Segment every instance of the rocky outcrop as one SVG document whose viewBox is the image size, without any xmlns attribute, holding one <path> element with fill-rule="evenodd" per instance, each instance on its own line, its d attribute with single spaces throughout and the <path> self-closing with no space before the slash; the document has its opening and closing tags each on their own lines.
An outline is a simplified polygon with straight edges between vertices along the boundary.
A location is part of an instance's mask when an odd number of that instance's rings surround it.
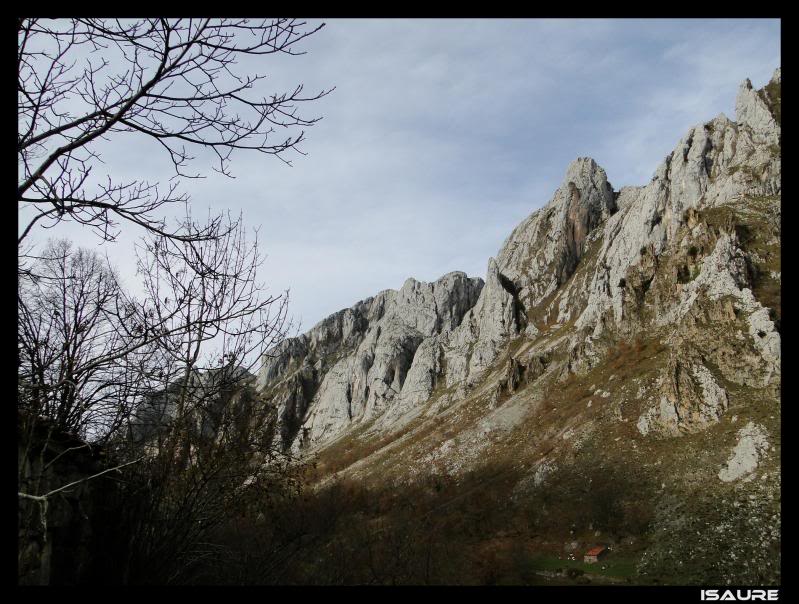
<svg viewBox="0 0 799 604">
<path fill-rule="evenodd" d="M 317 490 L 341 480 L 375 487 L 375 492 L 439 493 L 450 503 L 457 492 L 470 495 L 455 516 L 483 521 L 488 506 L 510 519 L 507 532 L 492 520 L 476 542 L 484 544 L 516 535 L 535 544 L 554 543 L 570 532 L 569 551 L 578 547 L 578 535 L 616 534 L 619 553 L 640 556 L 637 568 L 646 578 L 707 583 L 779 584 L 781 320 L 781 239 L 780 70 L 761 91 L 746 81 L 739 90 L 734 121 L 723 115 L 690 129 L 645 185 L 612 189 L 604 170 L 588 157 L 573 161 L 550 201 L 519 224 L 488 263 L 485 284 L 454 273 L 431 285 L 408 281 L 400 291 L 388 291 L 337 314 L 303 336 L 283 344 L 266 359 L 262 375 L 265 396 L 278 404 L 284 445 L 315 461 Z M 381 500 L 380 510 L 351 516 L 353 523 L 392 517 Z M 415 514 L 403 499 L 402 523 Z M 683 566 L 685 559 L 707 562 Z"/>
<path fill-rule="evenodd" d="M 750 80 L 746 79 L 741 85 L 736 101 L 736 118 L 739 123 L 749 127 L 760 140 L 770 143 L 779 143 L 780 135 L 779 115 L 776 111 L 776 106 L 781 101 L 780 97 L 770 92 L 774 85 L 781 86 L 781 71 L 778 67 L 775 71 L 770 83 L 772 87 L 767 86 L 761 91 L 754 90 Z"/>
<path fill-rule="evenodd" d="M 281 422 L 280 428 L 284 446 L 313 446 L 336 437 L 353 424 L 361 424 L 378 418 L 388 411 L 396 416 L 427 399 L 435 386 L 440 373 L 438 337 L 458 327 L 465 314 L 474 306 L 483 287 L 483 280 L 470 278 L 461 272 L 452 272 L 430 284 L 408 279 L 399 291 L 389 290 L 329 317 L 298 338 L 287 340 L 265 358 L 259 378 L 261 388 L 271 391 Z"/>
<path fill-rule="evenodd" d="M 718 383 L 711 372 L 700 362 L 686 361 L 680 354 L 672 354 L 661 378 L 659 394 L 655 405 L 639 418 L 637 425 L 639 432 L 645 436 L 651 433 L 672 436 L 699 431 L 711 424 L 717 422 L 728 407 L 728 394 Z"/>
<path fill-rule="evenodd" d="M 563 182 L 550 202 L 541 210 L 534 213 L 514 230 L 500 250 L 497 263 L 500 271 L 517 287 L 521 299 L 527 308 L 535 307 L 546 297 L 567 281 L 586 251 L 589 233 L 615 213 L 617 209 L 614 193 L 603 169 L 592 158 L 579 158 L 570 164 Z"/>
<path fill-rule="evenodd" d="M 752 472 L 757 469 L 759 462 L 768 450 L 768 441 L 767 434 L 761 426 L 749 422 L 745 427 L 738 431 L 738 441 L 730 457 L 718 474 L 719 479 L 724 482 L 729 482 L 741 479 L 751 479 Z"/>
<path fill-rule="evenodd" d="M 614 191 L 604 170 L 588 157 L 572 161 L 552 199 L 515 228 L 494 258 L 489 259 L 485 283 L 454 272 L 429 285 L 409 279 L 399 291 L 389 290 L 329 317 L 306 334 L 283 343 L 265 358 L 259 381 L 279 407 L 284 446 L 324 445 L 354 426 L 370 426 L 373 431 L 388 433 L 417 415 L 438 390 L 436 410 L 482 392 L 496 405 L 548 374 L 563 380 L 599 365 L 616 342 L 635 337 L 659 338 L 671 349 L 654 396 L 646 400 L 637 424 L 640 434 L 671 437 L 702 430 L 718 422 L 729 406 L 729 394 L 721 383 L 774 388 L 779 382 L 781 341 L 774 307 L 755 292 L 758 254 L 746 245 L 737 219 L 717 219 L 747 209 L 754 199 L 773 199 L 781 194 L 780 119 L 780 70 L 763 90 L 754 90 L 748 80 L 741 85 L 736 103 L 736 122 L 723 115 L 691 129 L 664 160 L 648 184 Z"/>
<path fill-rule="evenodd" d="M 352 307 L 338 312 L 321 321 L 308 332 L 297 337 L 284 340 L 275 348 L 271 350 L 264 356 L 258 378 L 260 388 L 277 381 L 297 370 L 307 358 L 314 358 L 320 364 L 317 369 L 322 368 L 325 360 L 342 352 L 357 347 L 363 339 L 369 322 L 374 322 L 380 319 L 387 304 L 391 302 L 396 292 L 387 291 L 357 303 Z"/>
<path fill-rule="evenodd" d="M 686 220 L 686 214 L 699 207 L 710 207 L 739 199 L 744 195 L 774 195 L 780 193 L 779 129 L 760 94 L 751 89 L 749 81 L 742 85 L 737 102 L 738 124 L 723 115 L 692 129 L 666 158 L 649 184 L 643 187 L 623 187 L 616 202 L 620 211 L 605 222 L 597 262 L 602 269 L 595 272 L 590 282 L 585 308 L 577 322 L 577 328 L 592 327 L 596 337 L 605 326 L 600 317 L 611 309 L 616 323 L 622 319 L 623 300 L 617 286 L 646 251 L 657 257 L 664 251 Z M 580 310 L 572 303 L 561 312 L 572 313 Z M 774 76 L 779 82 L 779 69 Z"/>
<path fill-rule="evenodd" d="M 476 304 L 464 317 L 461 326 L 441 338 L 447 368 L 446 383 L 448 387 L 457 384 L 474 384 L 483 372 L 496 358 L 500 350 L 506 345 L 510 338 L 518 334 L 522 326 L 522 314 L 517 292 L 509 279 L 500 273 L 498 263 L 492 257 L 489 262 L 485 285 Z"/>
</svg>

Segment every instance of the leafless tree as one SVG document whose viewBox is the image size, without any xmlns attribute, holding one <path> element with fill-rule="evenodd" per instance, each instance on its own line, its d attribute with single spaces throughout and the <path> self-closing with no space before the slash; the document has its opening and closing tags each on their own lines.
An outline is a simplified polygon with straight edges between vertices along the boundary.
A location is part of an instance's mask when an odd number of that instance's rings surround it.
<svg viewBox="0 0 799 604">
<path fill-rule="evenodd" d="M 212 154 L 215 170 L 229 176 L 233 151 L 246 150 L 276 156 L 290 165 L 289 152 L 299 152 L 307 128 L 320 119 L 301 116 L 299 106 L 325 96 L 330 90 L 306 94 L 301 83 L 289 90 L 263 97 L 254 93 L 264 74 L 237 74 L 237 64 L 245 57 L 301 54 L 299 43 L 322 28 L 293 19 L 251 21 L 246 19 L 50 19 L 24 18 L 18 20 L 18 163 L 19 167 L 18 204 L 30 212 L 18 241 L 26 239 L 35 223 L 50 228 L 65 218 L 89 226 L 108 241 L 118 237 L 121 221 L 128 221 L 156 234 L 182 240 L 212 238 L 221 218 L 216 218 L 199 231 L 188 233 L 169 227 L 159 208 L 188 198 L 178 190 L 180 177 L 202 177 L 190 167 L 203 149 Z M 121 181 L 93 173 L 101 161 L 101 142 L 124 135 L 145 137 L 162 150 L 174 168 L 175 177 L 162 186 L 143 180 Z"/>
<path fill-rule="evenodd" d="M 157 234 L 143 239 L 136 250 L 144 294 L 140 299 L 124 292 L 115 273 L 96 252 L 73 247 L 67 240 L 51 242 L 40 256 L 21 273 L 18 295 L 18 324 L 20 405 L 32 415 L 50 418 L 63 430 L 104 440 L 129 419 L 135 401 L 145 393 L 178 387 L 175 415 L 182 418 L 191 397 L 209 399 L 252 373 L 262 354 L 281 340 L 286 331 L 287 295 L 268 295 L 256 275 L 262 261 L 256 237 L 248 242 L 242 220 L 227 219 L 209 240 L 184 241 Z M 199 228 L 188 219 L 182 231 L 195 234 Z M 214 374 L 214 379 L 197 380 L 198 373 Z"/>
<path fill-rule="evenodd" d="M 49 498 L 109 477 L 106 469 L 59 483 L 54 467 L 75 449 L 102 443 L 114 458 L 110 469 L 125 468 L 109 527 L 125 529 L 117 568 L 124 568 L 124 580 L 177 580 L 200 557 L 208 555 L 201 541 L 222 518 L 291 476 L 290 459 L 271 449 L 275 414 L 254 388 L 253 366 L 286 332 L 287 295 L 269 295 L 255 277 L 262 260 L 256 237 L 248 241 L 242 221 L 223 214 L 194 221 L 186 195 L 179 192 L 180 179 L 203 177 L 192 166 L 211 155 L 214 169 L 229 177 L 234 149 L 273 155 L 286 162 L 304 139 L 304 129 L 319 120 L 301 116 L 299 106 L 328 94 L 330 89 L 306 96 L 302 86 L 266 97 L 253 94 L 263 74 L 241 75 L 235 71 L 240 59 L 275 54 L 300 54 L 297 44 L 320 29 L 290 18 L 255 22 L 243 19 L 18 19 L 18 202 L 24 220 L 19 242 L 19 358 L 18 403 L 26 428 L 19 433 L 26 461 L 34 444 L 40 450 L 39 463 L 21 465 L 20 502 L 41 505 L 43 521 Z M 85 225 L 110 242 L 117 237 L 125 221 L 145 230 L 136 254 L 145 295 L 135 297 L 124 290 L 114 272 L 97 254 L 57 241 L 37 255 L 27 238 L 35 226 L 52 227 L 65 219 Z M 169 158 L 175 174 L 165 186 L 143 180 L 124 181 L 96 175 L 104 142 L 123 135 L 147 138 Z M 75 445 L 53 453 L 49 439 L 54 432 L 76 436 Z M 184 204 L 186 217 L 167 226 L 168 206 Z"/>
<path fill-rule="evenodd" d="M 96 469 L 90 461 L 96 450 L 127 425 L 129 416 L 143 392 L 158 351 L 140 335 L 128 335 L 119 329 L 118 309 L 126 296 L 115 272 L 97 252 L 74 247 L 68 240 L 50 241 L 39 257 L 26 259 L 26 265 L 19 275 L 18 302 L 18 439 L 19 449 L 18 486 L 20 501 L 20 569 L 30 569 L 48 538 L 48 505 L 55 499 L 56 516 L 64 514 L 65 497 L 87 492 L 84 483 L 137 462 L 133 459 Z"/>
<path fill-rule="evenodd" d="M 287 295 L 268 295 L 255 276 L 261 261 L 256 235 L 250 240 L 240 220 L 228 219 L 210 240 L 175 240 L 155 233 L 143 238 L 136 252 L 145 295 L 136 298 L 124 292 L 113 272 L 96 253 L 74 248 L 67 241 L 52 242 L 41 257 L 21 275 L 25 285 L 19 289 L 20 407 L 28 418 L 41 419 L 53 430 L 77 433 L 90 446 L 104 442 L 113 456 L 113 467 L 125 469 L 111 526 L 125 529 L 127 554 L 114 560 L 125 570 L 126 580 L 176 582 L 199 560 L 215 553 L 205 540 L 210 530 L 244 504 L 252 506 L 253 498 L 268 497 L 276 485 L 296 478 L 291 459 L 271 445 L 275 441 L 275 411 L 254 389 L 254 367 L 261 355 L 285 335 Z M 49 471 L 55 460 L 49 451 L 50 431 L 42 438 L 41 421 L 29 421 L 30 434 L 40 434 L 22 443 L 29 445 L 22 457 L 39 456 L 41 463 L 21 467 L 20 497 L 31 505 L 26 508 L 24 535 L 37 535 L 46 526 L 47 501 L 70 485 L 61 485 Z M 185 232 L 192 232 L 197 225 L 184 224 Z M 108 475 L 102 470 L 84 480 Z M 30 467 L 37 468 L 41 476 L 30 475 Z"/>
<path fill-rule="evenodd" d="M 114 271 L 98 253 L 75 247 L 66 240 L 50 241 L 39 257 L 20 276 L 18 294 L 18 380 L 20 409 L 30 416 L 49 418 L 58 429 L 97 442 L 103 442 L 125 424 L 144 377 L 150 372 L 156 352 L 143 335 L 120 329 L 119 310 L 126 296 Z"/>
<path fill-rule="evenodd" d="M 154 234 L 144 237 L 136 249 L 138 270 L 144 286 L 143 302 L 134 309 L 133 328 L 123 327 L 129 336 L 136 336 L 135 330 L 143 330 L 152 340 L 159 352 L 163 399 L 159 404 L 168 409 L 169 420 L 173 425 L 197 423 L 199 414 L 205 423 L 219 424 L 222 420 L 212 408 L 221 395 L 237 388 L 250 380 L 263 354 L 281 340 L 289 327 L 286 318 L 288 295 L 269 295 L 257 278 L 257 270 L 263 260 L 258 248 L 257 232 L 249 242 L 242 221 L 228 218 L 214 238 L 198 241 L 184 241 Z M 191 232 L 194 227 L 186 225 L 185 230 Z"/>
<path fill-rule="evenodd" d="M 134 437 L 130 457 L 136 457 L 143 446 L 148 458 L 126 475 L 134 494 L 128 494 L 121 524 L 129 527 L 135 545 L 129 548 L 128 580 L 138 582 L 175 582 L 184 579 L 198 561 L 219 553 L 209 540 L 209 532 L 236 511 L 252 505 L 253 498 L 267 498 L 279 482 L 284 487 L 295 479 L 291 459 L 278 449 L 275 439 L 275 411 L 254 387 L 254 367 L 261 355 L 285 336 L 287 295 L 267 295 L 255 274 L 261 262 L 256 234 L 250 241 L 240 220 L 229 220 L 220 236 L 205 241 L 179 241 L 151 233 L 137 246 L 138 267 L 144 283 L 144 303 L 136 309 L 137 324 L 156 334 L 155 344 L 160 352 L 162 383 L 146 406 L 131 418 Z"/>
</svg>

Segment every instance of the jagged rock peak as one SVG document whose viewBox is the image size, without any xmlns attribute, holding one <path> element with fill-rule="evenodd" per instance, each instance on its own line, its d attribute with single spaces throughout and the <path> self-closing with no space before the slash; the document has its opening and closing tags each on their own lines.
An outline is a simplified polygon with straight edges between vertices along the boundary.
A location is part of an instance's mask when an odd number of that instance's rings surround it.
<svg viewBox="0 0 799 604">
<path fill-rule="evenodd" d="M 780 69 L 763 89 L 753 90 L 748 79 L 740 88 L 736 109 L 738 124 L 721 115 L 688 131 L 647 185 L 614 191 L 603 168 L 590 156 L 572 160 L 551 200 L 516 226 L 495 257 L 489 259 L 485 282 L 454 271 L 429 284 L 408 278 L 399 290 L 388 290 L 324 320 L 305 335 L 284 344 L 274 360 L 266 359 L 260 380 L 281 412 L 283 445 L 296 450 L 324 446 L 357 424 L 379 431 L 394 429 L 418 414 L 441 383 L 448 389 L 443 405 L 466 398 L 468 392 L 491 377 L 494 364 L 520 335 L 544 351 L 548 331 L 574 324 L 550 343 L 568 353 L 569 372 L 602 360 L 602 333 L 633 333 L 646 313 L 633 304 L 650 289 L 661 259 L 682 253 L 682 242 L 706 256 L 719 255 L 720 262 L 702 272 L 693 258 L 691 280 L 663 272 L 657 281 L 658 329 L 679 320 L 704 291 L 697 288 L 715 274 L 716 291 L 740 300 L 739 305 L 752 320 L 755 344 L 769 368 L 778 357 L 779 337 L 767 321 L 768 311 L 755 305 L 751 293 L 739 296 L 741 284 L 718 277 L 728 275 L 733 249 L 721 259 L 720 247 L 710 255 L 712 241 L 700 241 L 703 231 L 695 213 L 750 196 L 774 196 L 780 192 Z M 726 400 L 698 364 L 686 362 L 698 394 L 687 408 L 677 406 L 671 391 L 664 391 L 668 414 L 700 409 L 695 419 L 676 426 L 681 430 L 713 421 L 724 408 Z"/>
<path fill-rule="evenodd" d="M 453 271 L 430 283 L 408 278 L 399 290 L 388 290 L 328 317 L 300 336 L 286 340 L 265 355 L 259 377 L 259 386 L 270 393 L 278 411 L 283 445 L 310 444 L 333 438 L 353 423 L 377 417 L 395 404 L 407 402 L 405 380 L 416 358 L 416 352 L 425 340 L 457 328 L 466 313 L 476 304 L 484 285 L 483 279 L 468 277 L 463 271 Z M 428 396 L 434 384 L 433 379 L 426 381 L 414 378 L 413 389 L 425 388 L 424 397 Z M 428 367 L 418 360 L 419 372 L 426 374 Z M 424 350 L 424 359 L 432 348 L 428 345 Z M 301 442 L 293 443 L 299 433 Z"/>
<path fill-rule="evenodd" d="M 390 313 L 405 324 L 416 329 L 425 336 L 455 328 L 459 324 L 463 314 L 473 306 L 484 284 L 481 278 L 469 278 L 463 271 L 453 271 L 430 283 L 422 282 L 412 278 L 407 279 L 397 294 Z"/>
<path fill-rule="evenodd" d="M 740 86 L 736 100 L 736 122 L 748 126 L 756 133 L 768 139 L 778 140 L 780 129 L 778 122 L 778 115 L 775 104 L 779 104 L 780 98 L 771 98 L 769 88 L 780 87 L 781 83 L 781 69 L 777 68 L 768 84 L 762 90 L 755 90 L 747 77 Z"/>
<path fill-rule="evenodd" d="M 574 182 L 579 188 L 600 184 L 603 189 L 607 181 L 607 175 L 603 168 L 599 166 L 593 158 L 587 157 L 578 157 L 568 165 L 563 183 Z"/>
<path fill-rule="evenodd" d="M 583 243 L 589 232 L 615 212 L 616 208 L 612 186 L 608 181 L 605 171 L 591 158 L 578 158 L 569 165 L 563 185 L 568 188 L 568 207 L 566 215 L 567 224 L 572 227 L 571 237 L 573 241 L 574 253 L 579 257 Z"/>
<path fill-rule="evenodd" d="M 579 157 L 570 163 L 566 171 L 563 181 L 550 204 L 568 204 L 568 218 L 573 221 L 580 215 L 582 224 L 575 225 L 578 229 L 582 228 L 590 230 L 617 210 L 612 187 L 607 178 L 606 172 L 591 157 Z"/>
</svg>

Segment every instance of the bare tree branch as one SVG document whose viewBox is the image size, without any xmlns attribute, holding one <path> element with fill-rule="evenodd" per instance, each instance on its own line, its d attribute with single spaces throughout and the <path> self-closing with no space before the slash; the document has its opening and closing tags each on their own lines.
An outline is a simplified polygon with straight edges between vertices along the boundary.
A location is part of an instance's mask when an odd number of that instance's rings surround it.
<svg viewBox="0 0 799 604">
<path fill-rule="evenodd" d="M 213 237 L 211 230 L 186 233 L 169 229 L 158 213 L 162 206 L 189 201 L 178 189 L 179 179 L 159 190 L 158 183 L 97 181 L 91 172 L 102 160 L 97 143 L 110 137 L 135 136 L 152 140 L 168 156 L 177 177 L 202 178 L 201 171 L 187 171 L 196 157 L 191 150 L 208 149 L 216 160 L 212 169 L 231 177 L 230 164 L 234 151 L 247 150 L 275 156 L 290 166 L 289 151 L 305 154 L 299 147 L 307 129 L 321 118 L 300 115 L 299 107 L 328 95 L 333 88 L 305 95 L 302 83 L 287 91 L 264 96 L 256 92 L 265 76 L 261 74 L 239 75 L 235 70 L 243 58 L 276 54 L 301 55 L 296 46 L 324 26 L 309 27 L 297 19 L 252 20 L 242 19 L 157 19 L 134 20 L 102 19 L 22 19 L 18 21 L 18 159 L 19 163 L 18 202 L 20 208 L 36 208 L 36 213 L 24 227 L 18 241 L 23 242 L 36 224 L 49 228 L 65 219 L 89 226 L 106 241 L 119 236 L 119 219 L 163 236 L 198 241 Z"/>
</svg>

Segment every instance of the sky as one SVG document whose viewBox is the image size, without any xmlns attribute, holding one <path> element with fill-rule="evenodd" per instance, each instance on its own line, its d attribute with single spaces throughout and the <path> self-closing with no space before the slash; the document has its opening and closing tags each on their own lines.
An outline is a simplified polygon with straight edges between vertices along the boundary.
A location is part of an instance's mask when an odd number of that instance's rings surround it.
<svg viewBox="0 0 799 604">
<path fill-rule="evenodd" d="M 239 71 L 267 73 L 263 93 L 289 89 L 302 82 L 309 93 L 336 86 L 331 94 L 302 108 L 305 116 L 324 118 L 310 129 L 290 168 L 274 157 L 241 152 L 233 156 L 231 180 L 199 165 L 207 179 L 183 181 L 196 215 L 205 210 L 241 212 L 247 225 L 259 228 L 259 240 L 267 258 L 258 275 L 272 293 L 290 290 L 290 314 L 303 332 L 330 314 L 387 288 L 397 289 L 410 277 L 429 282 L 455 269 L 484 278 L 489 257 L 495 256 L 514 226 L 551 199 L 572 159 L 592 156 L 605 170 L 614 188 L 648 183 L 658 165 L 690 127 L 723 113 L 734 120 L 735 93 L 745 77 L 761 88 L 780 64 L 780 21 L 773 19 L 682 20 L 468 19 L 442 20 L 330 19 L 322 30 L 302 42 L 303 56 L 254 59 L 240 65 Z M 152 143 L 133 134 L 110 141 L 103 149 L 103 170 L 119 179 L 133 177 L 165 182 L 174 174 L 168 160 Z M 103 244 L 79 225 L 61 224 L 58 228 L 33 232 L 35 242 L 62 235 L 107 254 L 131 289 L 137 287 L 132 242 L 143 233 L 130 226 L 116 242 Z"/>
</svg>

